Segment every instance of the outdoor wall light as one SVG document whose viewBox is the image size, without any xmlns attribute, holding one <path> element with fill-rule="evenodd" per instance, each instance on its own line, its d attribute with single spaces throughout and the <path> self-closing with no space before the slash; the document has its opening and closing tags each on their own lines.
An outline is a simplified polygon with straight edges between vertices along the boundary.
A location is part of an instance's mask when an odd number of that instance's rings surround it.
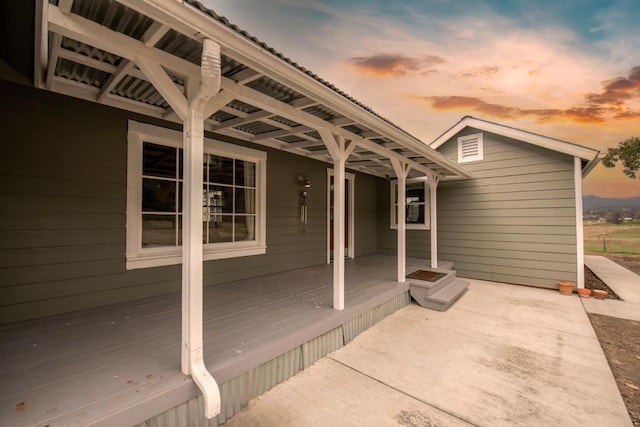
<svg viewBox="0 0 640 427">
<path fill-rule="evenodd" d="M 301 173 L 298 176 L 298 181 L 300 181 L 303 185 L 306 188 L 310 188 L 312 187 L 312 183 L 310 179 L 305 175 Z"/>
<path fill-rule="evenodd" d="M 302 224 L 307 224 L 308 218 L 308 207 L 306 199 L 307 199 L 308 193 L 305 189 L 300 194 L 301 199 L 300 206 L 300 220 Z M 311 180 L 304 174 L 300 173 L 298 176 L 298 181 L 302 184 L 303 188 L 307 189 L 312 187 Z"/>
</svg>

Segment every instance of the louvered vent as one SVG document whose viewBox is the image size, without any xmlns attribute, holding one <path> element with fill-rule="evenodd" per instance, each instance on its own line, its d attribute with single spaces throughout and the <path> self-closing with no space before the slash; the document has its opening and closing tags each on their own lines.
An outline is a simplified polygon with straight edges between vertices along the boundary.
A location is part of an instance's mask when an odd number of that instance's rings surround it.
<svg viewBox="0 0 640 427">
<path fill-rule="evenodd" d="M 477 134 L 462 136 L 458 138 L 458 162 L 461 163 L 482 160 L 483 158 L 483 142 L 482 133 Z"/>
</svg>

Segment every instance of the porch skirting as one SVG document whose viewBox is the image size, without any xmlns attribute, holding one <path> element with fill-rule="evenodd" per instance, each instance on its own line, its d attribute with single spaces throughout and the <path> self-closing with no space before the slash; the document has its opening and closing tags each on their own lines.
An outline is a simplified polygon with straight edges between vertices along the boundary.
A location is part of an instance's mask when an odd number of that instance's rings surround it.
<svg viewBox="0 0 640 427">
<path fill-rule="evenodd" d="M 221 402 L 221 413 L 215 418 L 208 421 L 204 415 L 204 404 L 202 396 L 200 395 L 147 420 L 135 427 L 207 426 L 217 427 L 245 407 L 249 401 L 264 393 L 273 387 L 312 365 L 321 358 L 345 345 L 361 333 L 386 317 L 409 304 L 411 300 L 408 292 L 404 291 L 385 302 L 369 309 L 337 327 L 298 346 L 238 376 L 220 384 Z"/>
</svg>

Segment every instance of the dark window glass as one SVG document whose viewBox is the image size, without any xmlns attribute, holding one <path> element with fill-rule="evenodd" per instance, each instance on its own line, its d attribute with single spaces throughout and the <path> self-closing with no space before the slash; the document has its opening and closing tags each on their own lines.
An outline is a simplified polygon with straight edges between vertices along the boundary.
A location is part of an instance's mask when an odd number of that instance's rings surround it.
<svg viewBox="0 0 640 427">
<path fill-rule="evenodd" d="M 256 163 L 250 162 L 239 160 L 235 160 L 235 184 L 239 186 L 255 187 L 255 183 Z"/>
<path fill-rule="evenodd" d="M 176 161 L 177 149 L 173 147 L 169 147 L 145 142 L 143 146 L 143 175 L 174 178 L 176 177 Z"/>
<path fill-rule="evenodd" d="M 171 181 L 147 178 L 143 178 L 143 187 L 142 210 L 146 212 L 176 212 L 176 181 Z"/>
<path fill-rule="evenodd" d="M 233 159 L 214 155 L 209 155 L 209 175 L 208 182 L 219 184 L 233 185 Z"/>
<path fill-rule="evenodd" d="M 176 215 L 142 215 L 142 247 L 146 248 L 149 247 L 174 246 L 176 245 Z"/>
</svg>

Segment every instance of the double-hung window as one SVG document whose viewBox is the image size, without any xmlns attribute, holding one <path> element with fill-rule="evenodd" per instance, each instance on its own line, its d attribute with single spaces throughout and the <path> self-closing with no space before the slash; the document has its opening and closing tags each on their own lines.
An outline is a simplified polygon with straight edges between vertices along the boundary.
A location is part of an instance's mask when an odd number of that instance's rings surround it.
<svg viewBox="0 0 640 427">
<path fill-rule="evenodd" d="M 130 121 L 128 137 L 127 269 L 131 269 L 181 263 L 183 208 L 183 160 L 182 133 L 153 126 Z M 212 140 L 206 138 L 204 142 L 202 205 L 203 259 L 208 260 L 262 254 L 266 253 L 266 221 L 265 217 L 266 153 L 256 150 Z"/>
<path fill-rule="evenodd" d="M 428 183 L 423 179 L 408 179 L 406 183 L 405 202 L 405 220 L 407 229 L 421 229 L 425 230 L 430 229 L 429 189 Z M 391 228 L 396 229 L 398 225 L 397 217 L 398 201 L 398 185 L 397 181 L 391 181 L 391 210 L 390 214 L 391 222 Z"/>
</svg>

